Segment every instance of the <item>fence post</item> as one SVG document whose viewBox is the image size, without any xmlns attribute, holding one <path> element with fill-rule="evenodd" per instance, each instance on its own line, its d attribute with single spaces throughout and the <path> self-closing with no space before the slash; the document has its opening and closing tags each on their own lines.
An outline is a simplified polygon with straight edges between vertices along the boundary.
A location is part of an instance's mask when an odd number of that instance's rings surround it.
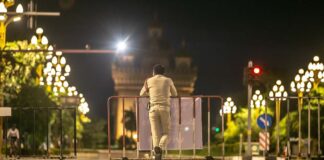
<svg viewBox="0 0 324 160">
<path fill-rule="evenodd" d="M 287 158 L 290 159 L 290 98 L 288 98 L 287 101 L 287 125 L 286 123 L 287 127 Z"/>
<path fill-rule="evenodd" d="M 211 138 L 210 131 L 211 133 L 210 126 L 211 128 L 210 124 L 211 126 L 210 122 L 211 124 L 210 120 L 211 122 L 210 117 L 211 119 L 210 110 L 210 97 L 208 97 L 208 156 L 212 156 L 211 155 L 210 151 L 211 153 L 210 139 Z"/>
<path fill-rule="evenodd" d="M 181 158 L 182 152 L 182 144 L 181 129 L 181 97 L 179 97 L 179 118 L 178 125 L 179 123 L 178 128 L 178 136 L 179 150 L 179 158 Z"/>
<path fill-rule="evenodd" d="M 110 115 L 110 101 L 111 97 L 109 97 L 107 101 L 107 118 L 108 128 L 107 126 L 108 134 L 108 138 L 107 136 L 108 140 L 108 160 L 112 159 L 111 158 L 111 133 L 110 118 L 111 118 Z"/>
<path fill-rule="evenodd" d="M 77 130 L 76 126 L 77 114 L 77 108 L 78 107 L 74 106 L 74 155 L 76 159 L 77 157 L 77 132 L 76 134 Z"/>
<path fill-rule="evenodd" d="M 140 141 L 139 132 L 140 130 L 139 123 L 140 125 L 139 120 L 139 115 L 140 117 L 139 112 L 139 99 L 140 98 L 136 97 L 136 123 L 137 137 L 137 158 L 139 158 L 139 141 L 140 143 L 139 139 Z"/>
<path fill-rule="evenodd" d="M 49 109 L 47 106 L 46 120 L 46 125 L 47 123 L 46 127 L 47 125 L 46 134 L 47 137 L 46 142 L 46 156 L 48 159 L 49 155 L 49 126 L 50 128 L 49 123 Z"/>
<path fill-rule="evenodd" d="M 310 102 L 310 98 L 308 98 L 308 148 L 307 152 L 308 154 L 307 155 L 309 159 L 311 155 L 310 151 L 310 147 L 311 143 L 310 145 L 311 139 L 310 140 L 311 129 L 310 131 L 311 126 L 310 119 L 311 118 L 310 115 L 311 117 L 310 112 L 310 104 L 311 106 Z"/>
<path fill-rule="evenodd" d="M 321 154 L 321 143 L 320 145 L 321 141 L 321 124 L 320 126 L 321 122 L 320 115 L 321 117 L 320 109 L 321 105 L 320 107 L 320 98 L 317 99 L 318 111 L 318 155 L 320 158 Z"/>
<path fill-rule="evenodd" d="M 123 150 L 122 155 L 123 153 L 123 158 L 126 157 L 126 147 L 125 144 L 126 146 L 125 140 L 126 136 L 125 138 L 125 114 L 124 116 L 125 112 L 125 108 L 124 103 L 125 103 L 125 99 L 123 96 L 122 101 L 122 113 L 123 111 L 122 115 L 123 129 Z"/>
<path fill-rule="evenodd" d="M 196 122 L 195 124 L 196 120 L 196 115 L 195 111 L 196 113 L 195 108 L 195 97 L 193 97 L 193 123 L 192 121 L 193 125 L 193 148 L 194 146 L 193 153 L 193 158 L 195 158 L 196 154 L 196 138 L 195 140 L 196 136 L 195 138 L 196 132 Z"/>
</svg>

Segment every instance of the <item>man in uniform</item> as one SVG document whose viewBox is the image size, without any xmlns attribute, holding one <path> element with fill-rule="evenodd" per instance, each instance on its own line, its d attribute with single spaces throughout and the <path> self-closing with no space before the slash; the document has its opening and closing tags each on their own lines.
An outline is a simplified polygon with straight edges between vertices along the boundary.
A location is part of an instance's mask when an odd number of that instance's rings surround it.
<svg viewBox="0 0 324 160">
<path fill-rule="evenodd" d="M 169 132 L 171 127 L 170 120 L 171 120 L 170 113 L 170 96 L 177 96 L 177 92 L 173 82 L 173 80 L 165 76 L 164 77 L 165 69 L 162 65 L 158 64 L 153 67 L 153 77 L 147 79 L 144 84 L 143 88 L 141 90 L 140 95 L 143 96 L 148 95 L 150 100 L 149 118 L 151 126 L 151 128 L 155 158 L 157 160 L 162 160 L 162 149 L 165 149 L 168 137 Z"/>
</svg>

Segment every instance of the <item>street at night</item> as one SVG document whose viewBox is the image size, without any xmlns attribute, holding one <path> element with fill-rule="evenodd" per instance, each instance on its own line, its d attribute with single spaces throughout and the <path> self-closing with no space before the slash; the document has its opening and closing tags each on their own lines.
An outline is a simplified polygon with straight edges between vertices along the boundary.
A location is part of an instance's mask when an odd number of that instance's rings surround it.
<svg viewBox="0 0 324 160">
<path fill-rule="evenodd" d="M 11 159 L 78 159 L 83 160 L 102 159 L 167 159 L 247 159 L 323 159 L 324 141 L 324 67 L 323 63 L 324 53 L 324 2 L 300 0 L 296 1 L 259 1 L 249 0 L 241 1 L 215 0 L 211 1 L 183 0 L 172 1 L 162 0 L 96 0 L 0 0 L 0 160 Z"/>
</svg>

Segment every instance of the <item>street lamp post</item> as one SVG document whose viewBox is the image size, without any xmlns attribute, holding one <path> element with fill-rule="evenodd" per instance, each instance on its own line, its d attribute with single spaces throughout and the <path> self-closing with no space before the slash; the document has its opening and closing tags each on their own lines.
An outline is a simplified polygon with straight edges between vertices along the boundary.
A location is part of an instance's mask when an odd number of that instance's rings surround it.
<svg viewBox="0 0 324 160">
<path fill-rule="evenodd" d="M 67 64 L 66 63 L 66 59 L 63 55 L 62 57 L 62 52 L 57 51 L 54 56 L 50 54 L 49 53 L 50 57 L 46 56 L 49 61 L 47 62 L 45 67 L 43 71 L 44 75 L 41 79 L 41 83 L 42 85 L 46 85 L 48 90 L 53 92 L 56 97 L 60 94 L 68 94 L 72 96 L 72 94 L 77 95 L 77 92 L 75 88 L 71 88 L 66 80 L 66 77 L 70 75 L 71 67 Z"/>
<path fill-rule="evenodd" d="M 303 69 L 299 69 L 298 73 L 295 77 L 294 81 L 292 81 L 290 86 L 292 92 L 296 92 L 298 97 L 298 113 L 299 117 L 298 126 L 299 126 L 298 133 L 298 156 L 301 156 L 301 114 L 303 103 L 303 96 L 305 92 L 310 92 L 312 86 L 311 82 L 307 82 L 308 80 L 308 76 Z"/>
<path fill-rule="evenodd" d="M 21 15 L 23 12 L 23 8 L 21 4 L 18 4 L 16 8 L 16 15 L 12 16 L 11 16 L 7 14 L 8 10 L 7 9 L 12 6 L 13 6 L 15 2 L 12 0 L 6 0 L 1 2 L 0 3 L 0 48 L 2 49 L 5 47 L 6 43 L 6 29 L 9 24 L 13 22 L 16 22 L 21 20 Z"/>
<path fill-rule="evenodd" d="M 283 85 L 282 84 L 281 80 L 277 80 L 275 85 L 273 87 L 271 92 L 270 90 L 269 96 L 271 101 L 275 101 L 276 107 L 276 128 L 277 132 L 276 137 L 277 142 L 276 147 L 276 153 L 278 156 L 280 148 L 279 136 L 280 126 L 279 128 L 280 115 L 280 111 L 281 101 L 285 101 L 287 99 L 288 95 L 288 94 L 285 90 Z"/>
<path fill-rule="evenodd" d="M 313 84 L 313 88 L 316 90 L 320 82 L 324 82 L 324 66 L 322 62 L 320 62 L 320 60 L 319 56 L 314 56 L 313 59 L 313 61 L 308 64 L 308 71 L 307 69 L 306 74 L 309 78 L 309 82 L 310 80 Z"/>
<path fill-rule="evenodd" d="M 31 42 L 33 49 L 50 50 L 48 51 L 53 50 L 53 47 L 50 45 L 49 47 L 48 44 L 49 43 L 47 38 L 43 33 L 43 29 L 41 28 L 37 28 L 36 31 L 36 35 L 32 36 L 31 41 Z M 36 68 L 36 72 L 38 76 L 36 79 L 36 84 L 40 84 L 40 76 L 41 78 L 43 74 L 43 70 L 44 66 L 42 62 L 41 64 L 38 64 Z M 40 52 L 41 54 L 45 54 L 46 57 L 48 53 L 49 54 L 52 52 Z"/>
<path fill-rule="evenodd" d="M 266 103 L 266 102 L 264 98 L 261 94 L 260 90 L 257 90 L 256 89 L 255 94 L 253 94 L 251 102 L 251 106 L 252 110 L 254 108 L 260 109 L 258 108 L 265 107 Z"/>
<path fill-rule="evenodd" d="M 224 110 L 223 112 L 221 108 L 220 110 L 220 114 L 222 117 L 222 113 L 227 114 L 227 127 L 229 127 L 229 125 L 231 122 L 231 114 L 232 114 L 236 113 L 237 109 L 237 108 L 233 101 L 231 97 L 227 97 L 226 102 L 224 102 Z"/>
<path fill-rule="evenodd" d="M 319 84 L 322 82 L 324 82 L 324 66 L 322 62 L 320 62 L 320 60 L 319 56 L 314 56 L 313 59 L 313 61 L 308 64 L 308 69 L 305 74 L 308 76 L 308 81 L 312 82 L 313 86 L 313 89 L 317 89 Z M 310 143 L 311 139 L 310 136 L 311 132 L 310 127 L 311 127 L 310 118 L 310 105 L 308 105 L 308 141 L 307 156 L 310 157 Z M 319 145 L 318 149 L 318 153 L 319 155 L 321 154 L 320 145 L 320 123 L 320 105 L 318 108 L 318 132 L 319 130 L 318 139 L 318 145 Z"/>
</svg>

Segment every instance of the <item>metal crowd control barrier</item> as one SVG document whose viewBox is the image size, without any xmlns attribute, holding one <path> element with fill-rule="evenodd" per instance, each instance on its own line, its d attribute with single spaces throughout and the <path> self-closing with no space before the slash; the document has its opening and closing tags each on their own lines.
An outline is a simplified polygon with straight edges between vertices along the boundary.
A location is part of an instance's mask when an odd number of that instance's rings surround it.
<svg viewBox="0 0 324 160">
<path fill-rule="evenodd" d="M 322 154 L 321 145 L 321 103 L 324 97 L 296 97 L 290 96 L 284 100 L 286 104 L 286 114 L 287 118 L 286 123 L 286 132 L 285 139 L 284 143 L 287 148 L 285 157 L 289 159 L 292 158 L 320 158 L 318 159 L 324 158 Z M 297 111 L 298 119 L 298 138 L 297 136 L 298 142 L 298 153 L 292 154 L 290 141 L 291 139 L 291 123 L 292 125 L 291 118 L 292 106 L 298 106 L 293 110 Z M 304 121 L 307 121 L 307 154 L 302 156 L 301 145 L 302 134 L 301 129 L 306 126 L 302 126 L 302 112 L 307 110 L 307 117 L 304 117 Z M 311 156 L 311 130 L 312 126 L 311 121 L 312 118 L 317 118 L 317 132 L 317 154 Z M 280 156 L 280 142 L 280 129 L 280 125 L 276 125 L 274 131 L 275 129 L 277 133 L 276 138 L 276 142 L 275 156 Z M 269 98 L 273 101 L 278 101 L 274 104 L 279 105 L 279 112 L 275 113 L 276 118 L 278 115 L 280 121 L 280 103 L 283 103 L 283 98 Z M 311 106 L 315 106 L 313 109 L 317 110 L 317 117 L 311 117 Z M 263 156 L 269 156 L 267 150 L 264 149 Z M 267 116 L 267 110 L 270 106 L 265 105 L 265 112 Z M 265 131 L 267 132 L 268 128 L 266 124 Z M 308 102 L 303 106 L 303 101 Z M 279 115 L 276 114 L 279 113 Z"/>
<path fill-rule="evenodd" d="M 123 146 L 122 155 L 123 158 L 128 158 L 126 157 L 125 128 L 125 120 L 124 116 L 125 106 L 125 99 L 133 99 L 136 103 L 136 130 L 138 134 L 139 132 L 139 98 L 146 98 L 148 97 L 132 96 L 113 96 L 108 98 L 107 103 L 107 110 L 108 114 L 107 118 L 108 124 L 108 159 L 112 159 L 111 152 L 111 110 L 110 112 L 111 106 L 111 100 L 115 99 L 120 100 L 121 98 L 122 102 L 122 109 L 123 113 L 122 117 L 123 129 L 123 138 L 122 142 Z M 220 96 L 216 96 L 218 95 L 212 96 L 213 95 L 209 96 L 190 96 L 172 97 L 170 98 L 177 99 L 178 99 L 179 105 L 179 111 L 178 130 L 179 130 L 182 122 L 181 121 L 181 98 L 192 98 L 193 100 L 193 118 L 195 119 L 196 115 L 196 111 L 195 110 L 196 106 L 195 101 L 196 98 L 207 99 L 208 115 L 207 114 L 208 124 L 207 123 L 208 131 L 208 157 L 212 158 L 211 155 L 210 139 L 211 137 L 210 133 L 211 131 L 211 100 L 219 100 L 220 102 L 220 108 L 224 107 L 223 106 L 223 98 Z M 222 127 L 222 159 L 224 159 L 225 153 L 224 131 L 224 116 L 222 116 L 222 123 L 221 121 Z M 136 158 L 139 159 L 139 148 L 138 150 L 140 139 L 138 135 L 137 142 L 137 146 L 136 148 L 137 154 Z M 193 138 L 194 146 L 192 158 L 197 159 L 195 156 L 196 156 L 196 151 L 195 138 Z M 193 119 L 193 137 L 194 137 L 196 133 L 195 122 Z M 181 144 L 180 142 L 179 158 L 181 158 L 182 153 Z M 178 132 L 178 137 L 181 138 L 181 132 Z M 224 109 L 222 109 L 222 112 L 224 112 Z M 218 113 L 220 112 L 215 112 Z"/>
<path fill-rule="evenodd" d="M 21 121 L 23 121 L 22 117 L 24 116 L 23 114 L 25 113 L 25 116 L 32 117 L 32 147 L 32 155 L 28 156 L 26 155 L 22 155 L 20 151 L 20 149 L 18 153 L 20 157 L 37 157 L 61 159 L 74 159 L 77 157 L 76 134 L 76 121 L 77 107 L 71 106 L 67 106 L 63 107 L 16 107 L 11 109 L 15 112 L 18 111 L 18 123 L 14 121 L 13 123 L 17 123 L 17 127 L 20 131 L 20 137 L 22 137 L 23 130 L 21 130 Z M 73 156 L 65 156 L 63 153 L 63 117 L 62 112 L 67 110 L 72 110 L 73 112 L 74 125 L 73 134 Z M 55 156 L 54 155 L 50 155 L 49 150 L 50 146 L 49 141 L 49 123 L 50 111 L 58 111 L 59 115 L 59 134 L 61 144 L 60 145 L 59 151 L 59 155 Z M 36 114 L 41 113 L 39 112 L 44 111 L 46 112 L 45 116 L 46 118 L 45 122 L 47 127 L 46 128 L 46 148 L 45 155 L 37 155 L 36 152 L 36 147 L 35 136 L 36 132 L 35 130 L 37 126 Z M 6 117 L 5 126 L 5 135 L 6 135 L 8 128 L 10 127 L 8 122 L 11 117 Z M 6 144 L 5 151 L 6 149 L 6 157 L 8 156 L 7 153 L 8 148 L 7 147 L 7 136 L 5 136 Z M 32 111 L 32 115 L 26 115 L 27 110 L 28 111 Z"/>
<path fill-rule="evenodd" d="M 288 97 L 286 102 L 287 108 L 287 119 L 286 123 L 287 128 L 286 143 L 288 149 L 287 150 L 287 158 L 292 158 L 296 157 L 303 158 L 320 158 L 318 159 L 324 158 L 322 154 L 321 145 L 321 115 L 321 102 L 323 102 L 324 97 Z M 302 126 L 301 125 L 302 117 L 301 117 L 303 109 L 302 108 L 305 106 L 301 106 L 301 110 L 297 109 L 298 113 L 298 124 L 299 122 L 298 131 L 298 154 L 296 155 L 292 155 L 290 148 L 290 141 L 291 135 L 290 137 L 291 121 L 291 114 L 290 116 L 291 109 L 290 107 L 293 100 L 298 100 L 299 102 L 297 103 L 307 100 L 306 107 L 308 109 L 304 109 L 304 111 L 307 110 L 307 155 L 302 155 L 301 150 L 301 130 Z M 312 118 L 317 118 L 317 126 L 313 126 L 318 128 L 317 129 L 317 150 L 317 154 L 313 155 L 311 155 L 311 130 L 312 126 L 311 121 Z M 311 106 L 315 106 L 315 111 L 317 108 L 317 117 L 312 117 L 311 114 Z"/>
</svg>

